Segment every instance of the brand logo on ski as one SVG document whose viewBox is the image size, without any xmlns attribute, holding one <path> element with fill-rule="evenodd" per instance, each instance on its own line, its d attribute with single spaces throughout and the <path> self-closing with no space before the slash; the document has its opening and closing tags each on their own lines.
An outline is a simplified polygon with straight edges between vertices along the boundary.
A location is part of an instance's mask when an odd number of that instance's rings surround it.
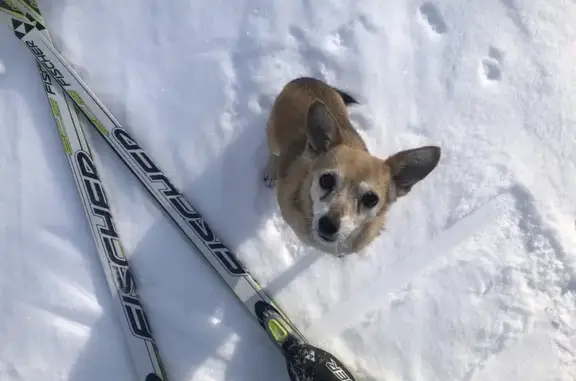
<svg viewBox="0 0 576 381">
<path fill-rule="evenodd" d="M 46 29 L 45 26 L 35 19 L 31 14 L 27 12 L 26 14 L 26 18 L 31 22 L 34 23 L 35 27 L 40 31 Z"/>
<path fill-rule="evenodd" d="M 171 183 L 168 179 L 153 162 L 129 134 L 125 129 L 117 128 L 112 131 L 112 135 L 129 154 L 141 170 L 145 173 L 148 178 L 154 182 L 163 184 L 165 189 L 159 190 L 160 195 L 175 207 L 178 213 L 194 231 L 212 253 L 232 276 L 242 276 L 247 275 L 247 272 L 231 251 L 218 239 L 201 216 L 193 208 Z"/>
<path fill-rule="evenodd" d="M 37 62 L 37 66 L 40 72 L 42 80 L 44 84 L 45 90 L 48 94 L 52 95 L 56 95 L 53 89 L 52 77 L 50 75 L 46 70 L 43 65 Z"/>
<path fill-rule="evenodd" d="M 339 380 L 346 381 L 352 381 L 352 379 L 348 376 L 347 372 L 340 367 L 335 361 L 332 357 L 330 360 L 326 362 L 326 366 Z"/>
<path fill-rule="evenodd" d="M 18 39 L 22 39 L 24 37 L 31 31 L 34 29 L 34 26 L 24 22 L 16 19 L 12 19 L 12 25 L 15 34 Z"/>
<path fill-rule="evenodd" d="M 75 156 L 76 161 L 81 177 L 82 186 L 89 200 L 92 214 L 103 222 L 97 225 L 98 234 L 111 267 L 115 281 L 121 293 L 121 298 L 129 324 L 134 335 L 147 340 L 153 340 L 147 320 L 139 300 L 135 295 L 136 284 L 123 254 L 113 222 L 109 206 L 100 180 L 97 173 L 96 168 L 91 158 L 86 152 L 78 151 Z"/>
<path fill-rule="evenodd" d="M 71 85 L 66 82 L 64 77 L 62 74 L 55 66 L 46 56 L 40 47 L 37 46 L 34 41 L 25 41 L 26 45 L 29 49 L 35 56 L 44 66 L 60 85 L 64 87 Z M 16 19 L 12 21 L 17 21 Z"/>
</svg>

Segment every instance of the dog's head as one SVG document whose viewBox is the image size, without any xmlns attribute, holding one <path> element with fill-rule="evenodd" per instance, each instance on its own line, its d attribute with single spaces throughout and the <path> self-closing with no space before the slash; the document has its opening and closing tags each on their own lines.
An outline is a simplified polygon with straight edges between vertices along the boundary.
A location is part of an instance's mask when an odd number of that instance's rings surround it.
<svg viewBox="0 0 576 381">
<path fill-rule="evenodd" d="M 428 146 L 401 151 L 385 159 L 380 159 L 361 149 L 350 147 L 343 142 L 342 132 L 335 119 L 322 101 L 316 100 L 311 105 L 308 111 L 306 123 L 307 146 L 305 154 L 312 162 L 305 184 L 309 187 L 311 228 L 310 237 L 315 246 L 323 251 L 339 256 L 357 251 L 372 241 L 383 226 L 387 209 L 398 198 L 407 194 L 414 185 L 426 177 L 438 164 L 441 153 L 440 147 Z"/>
</svg>

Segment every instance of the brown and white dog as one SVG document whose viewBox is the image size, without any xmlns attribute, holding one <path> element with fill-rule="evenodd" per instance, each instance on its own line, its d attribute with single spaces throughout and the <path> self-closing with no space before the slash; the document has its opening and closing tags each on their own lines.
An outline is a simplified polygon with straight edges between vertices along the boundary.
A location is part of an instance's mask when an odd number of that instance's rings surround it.
<svg viewBox="0 0 576 381">
<path fill-rule="evenodd" d="M 268 120 L 266 129 L 269 158 L 264 179 L 268 186 L 276 188 L 277 199 L 282 216 L 301 241 L 324 252 L 339 256 L 357 252 L 364 248 L 378 236 L 384 224 L 387 210 L 398 198 L 406 195 L 416 183 L 425 178 L 438 164 L 442 150 L 436 146 L 427 146 L 401 151 L 385 159 L 378 158 L 370 154 L 363 140 L 350 122 L 347 106 L 357 102 L 352 96 L 317 79 L 301 76 L 287 83 L 275 100 Z"/>
</svg>

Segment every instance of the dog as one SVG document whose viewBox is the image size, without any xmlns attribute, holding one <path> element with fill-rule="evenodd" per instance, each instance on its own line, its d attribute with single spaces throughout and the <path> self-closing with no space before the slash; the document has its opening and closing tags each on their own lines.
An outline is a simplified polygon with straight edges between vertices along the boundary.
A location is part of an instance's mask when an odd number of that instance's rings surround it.
<svg viewBox="0 0 576 381">
<path fill-rule="evenodd" d="M 383 160 L 370 154 L 364 141 L 349 121 L 348 106 L 360 103 L 349 94 L 318 79 L 307 77 L 298 77 L 287 83 L 274 100 L 266 126 L 266 138 L 269 154 L 264 177 L 267 186 L 276 188 L 276 197 L 282 217 L 302 242 L 323 252 L 339 257 L 358 252 L 368 246 L 380 233 L 384 226 L 387 210 L 399 198 L 408 194 L 413 186 L 428 176 L 436 168 L 441 156 L 441 149 L 437 146 L 425 146 L 401 151 Z"/>
</svg>

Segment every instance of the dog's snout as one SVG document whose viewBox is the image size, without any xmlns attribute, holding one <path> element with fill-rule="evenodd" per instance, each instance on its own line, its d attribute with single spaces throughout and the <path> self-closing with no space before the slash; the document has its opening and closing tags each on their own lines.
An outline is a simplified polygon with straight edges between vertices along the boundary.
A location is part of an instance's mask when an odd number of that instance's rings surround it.
<svg viewBox="0 0 576 381">
<path fill-rule="evenodd" d="M 337 233 L 338 232 L 340 223 L 338 219 L 333 218 L 326 216 L 322 216 L 318 221 L 318 229 L 319 233 L 325 236 L 331 236 Z"/>
</svg>

